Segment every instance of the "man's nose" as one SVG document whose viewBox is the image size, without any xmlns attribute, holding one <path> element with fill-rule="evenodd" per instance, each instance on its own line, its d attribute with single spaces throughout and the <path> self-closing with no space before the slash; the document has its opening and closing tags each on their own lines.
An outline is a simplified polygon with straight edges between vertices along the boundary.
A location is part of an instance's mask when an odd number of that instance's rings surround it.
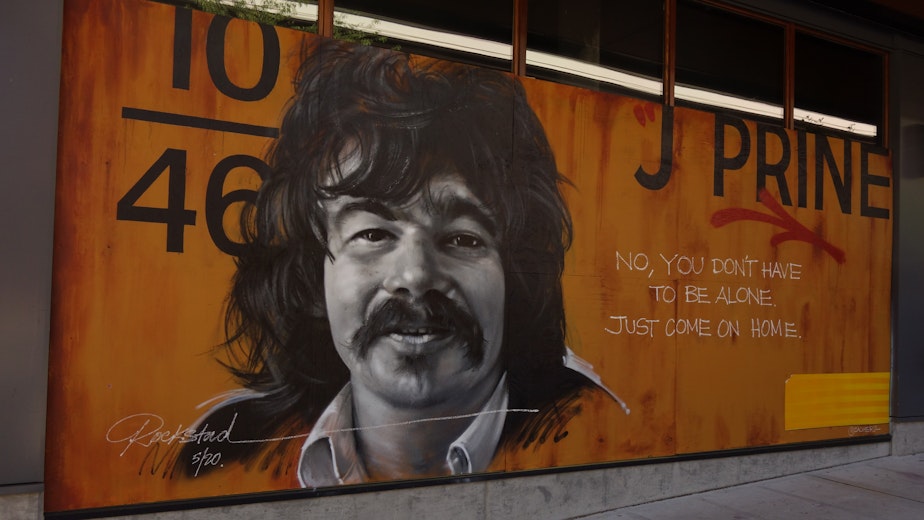
<svg viewBox="0 0 924 520">
<path fill-rule="evenodd" d="M 446 294 L 449 290 L 450 282 L 442 264 L 437 246 L 432 240 L 423 236 L 414 235 L 403 237 L 392 259 L 392 263 L 389 267 L 390 271 L 384 281 L 384 289 L 393 294 L 405 293 L 414 298 L 420 297 L 430 290 L 436 290 Z"/>
</svg>

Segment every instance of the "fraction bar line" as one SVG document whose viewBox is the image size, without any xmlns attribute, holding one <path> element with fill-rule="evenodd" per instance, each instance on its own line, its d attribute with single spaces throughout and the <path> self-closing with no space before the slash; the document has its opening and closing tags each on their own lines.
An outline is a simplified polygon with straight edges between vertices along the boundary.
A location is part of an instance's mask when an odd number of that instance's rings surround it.
<svg viewBox="0 0 924 520">
<path fill-rule="evenodd" d="M 196 128 L 271 138 L 277 138 L 279 133 L 278 128 L 261 126 L 202 117 L 158 111 L 127 107 L 122 107 L 122 118 L 177 126 Z"/>
</svg>

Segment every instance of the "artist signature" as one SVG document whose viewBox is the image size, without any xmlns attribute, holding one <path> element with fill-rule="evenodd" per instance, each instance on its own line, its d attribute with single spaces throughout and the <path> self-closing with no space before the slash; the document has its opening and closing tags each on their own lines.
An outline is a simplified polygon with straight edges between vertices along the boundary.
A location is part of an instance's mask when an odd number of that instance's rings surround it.
<svg viewBox="0 0 924 520">
<path fill-rule="evenodd" d="M 848 429 L 848 433 L 850 437 L 859 435 L 877 433 L 883 430 L 879 425 L 864 425 L 862 426 L 850 426 Z"/>
<path fill-rule="evenodd" d="M 106 434 L 106 440 L 111 443 L 124 445 L 119 455 L 123 456 L 132 446 L 147 447 L 158 445 L 217 443 L 233 442 L 230 437 L 237 418 L 236 412 L 227 427 L 220 430 L 213 428 L 207 423 L 198 428 L 185 427 L 179 423 L 175 429 L 169 429 L 165 420 L 158 415 L 150 413 L 140 413 L 125 417 L 115 422 L 108 430 Z"/>
</svg>

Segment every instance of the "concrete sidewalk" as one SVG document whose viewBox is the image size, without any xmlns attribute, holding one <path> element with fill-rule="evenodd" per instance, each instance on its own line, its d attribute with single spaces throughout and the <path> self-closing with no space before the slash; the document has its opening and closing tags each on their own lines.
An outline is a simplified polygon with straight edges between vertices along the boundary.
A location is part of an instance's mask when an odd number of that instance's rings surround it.
<svg viewBox="0 0 924 520">
<path fill-rule="evenodd" d="M 622 519 L 631 520 L 696 520 L 753 519 L 768 520 L 801 518 L 815 520 L 870 520 L 877 519 L 900 520 L 924 520 L 924 454 L 902 456 L 889 456 L 832 468 L 778 478 L 614 510 L 580 518 L 596 520 Z"/>
</svg>

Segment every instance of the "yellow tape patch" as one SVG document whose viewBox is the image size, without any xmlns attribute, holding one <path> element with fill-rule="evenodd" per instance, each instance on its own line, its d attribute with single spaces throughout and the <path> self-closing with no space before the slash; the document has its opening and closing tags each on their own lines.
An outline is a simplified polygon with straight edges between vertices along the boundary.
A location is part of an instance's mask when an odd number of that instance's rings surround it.
<svg viewBox="0 0 924 520">
<path fill-rule="evenodd" d="M 877 372 L 873 373 L 801 374 L 793 374 L 785 383 L 785 429 L 790 430 L 825 427 L 881 424 L 889 422 L 889 406 L 890 372 Z"/>
</svg>

